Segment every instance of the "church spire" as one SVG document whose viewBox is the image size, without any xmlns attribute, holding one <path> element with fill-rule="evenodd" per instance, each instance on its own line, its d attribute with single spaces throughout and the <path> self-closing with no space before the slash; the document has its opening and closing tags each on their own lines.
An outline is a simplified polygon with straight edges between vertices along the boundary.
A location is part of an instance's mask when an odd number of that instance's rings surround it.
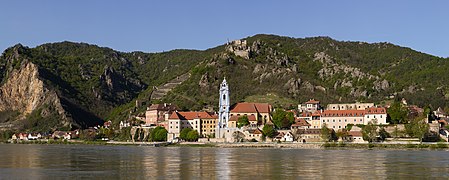
<svg viewBox="0 0 449 180">
<path fill-rule="evenodd" d="M 219 109 L 218 111 L 219 115 L 219 119 L 218 128 L 226 128 L 228 127 L 229 113 L 230 105 L 229 88 L 225 78 L 224 78 L 222 83 L 221 84 L 219 92 Z"/>
</svg>

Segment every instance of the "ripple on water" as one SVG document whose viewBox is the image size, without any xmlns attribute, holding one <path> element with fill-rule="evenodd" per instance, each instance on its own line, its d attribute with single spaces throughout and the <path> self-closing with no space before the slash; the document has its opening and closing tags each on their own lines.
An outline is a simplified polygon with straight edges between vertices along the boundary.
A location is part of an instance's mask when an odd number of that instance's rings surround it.
<svg viewBox="0 0 449 180">
<path fill-rule="evenodd" d="M 25 179 L 34 178 L 38 179 L 59 178 L 108 178 L 143 179 L 147 178 L 178 179 L 195 179 L 199 178 L 210 179 L 231 179 L 244 178 L 283 179 L 299 178 L 304 179 L 328 179 L 332 178 L 345 179 L 402 179 L 411 178 L 415 179 L 430 178 L 447 179 L 449 175 L 449 160 L 448 151 L 434 151 L 380 150 L 350 150 L 290 149 L 222 148 L 159 147 L 115 146 L 72 145 L 24 145 L 0 144 L 0 179 Z"/>
</svg>

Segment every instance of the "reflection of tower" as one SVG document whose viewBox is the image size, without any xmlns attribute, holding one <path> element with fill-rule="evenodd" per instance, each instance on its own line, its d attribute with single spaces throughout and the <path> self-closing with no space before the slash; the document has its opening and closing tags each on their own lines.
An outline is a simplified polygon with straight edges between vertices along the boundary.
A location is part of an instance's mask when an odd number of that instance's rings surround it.
<svg viewBox="0 0 449 180">
<path fill-rule="evenodd" d="M 225 77 L 220 87 L 219 94 L 219 117 L 218 128 L 227 128 L 228 124 L 229 116 L 229 108 L 230 104 L 229 95 L 229 90 Z"/>
</svg>

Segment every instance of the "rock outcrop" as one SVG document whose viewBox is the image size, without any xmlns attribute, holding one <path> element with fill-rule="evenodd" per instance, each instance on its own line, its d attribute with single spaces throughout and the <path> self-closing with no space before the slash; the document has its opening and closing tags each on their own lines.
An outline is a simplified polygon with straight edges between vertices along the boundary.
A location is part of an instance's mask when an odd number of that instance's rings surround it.
<svg viewBox="0 0 449 180">
<path fill-rule="evenodd" d="M 40 79 L 38 67 L 34 64 L 25 60 L 19 69 L 12 70 L 5 82 L 0 88 L 0 111 L 15 111 L 19 112 L 18 119 L 24 119 L 28 115 L 39 108 L 46 107 L 50 107 L 54 110 L 61 116 L 62 124 L 65 125 L 69 125 L 69 122 L 66 116 L 64 109 L 56 92 L 46 88 L 44 82 Z M 41 115 L 44 116 L 51 113 L 46 109 L 42 109 Z"/>
</svg>

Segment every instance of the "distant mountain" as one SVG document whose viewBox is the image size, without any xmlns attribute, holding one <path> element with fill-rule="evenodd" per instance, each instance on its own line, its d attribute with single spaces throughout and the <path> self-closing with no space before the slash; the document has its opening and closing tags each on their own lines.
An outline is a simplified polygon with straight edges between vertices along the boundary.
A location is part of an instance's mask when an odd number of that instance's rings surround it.
<svg viewBox="0 0 449 180">
<path fill-rule="evenodd" d="M 448 106 L 449 91 L 447 71 L 449 67 L 449 60 L 440 58 L 388 43 L 341 42 L 327 37 L 301 38 L 293 38 L 270 35 L 256 35 L 203 51 L 189 50 L 176 50 L 160 53 L 147 53 L 139 52 L 125 53 L 89 44 L 65 42 L 46 44 L 33 48 L 17 45 L 4 51 L 0 58 L 0 128 L 7 129 L 53 130 L 86 127 L 100 123 L 106 119 L 116 122 L 134 117 L 143 111 L 146 105 L 152 102 L 169 102 L 177 104 L 182 109 L 198 110 L 208 106 L 217 107 L 218 85 L 225 76 L 230 86 L 232 103 L 248 100 L 253 101 L 269 102 L 277 106 L 288 107 L 312 98 L 318 99 L 325 103 L 337 102 L 366 101 L 381 103 L 392 98 L 406 98 L 410 104 L 429 105 L 435 108 Z"/>
</svg>

